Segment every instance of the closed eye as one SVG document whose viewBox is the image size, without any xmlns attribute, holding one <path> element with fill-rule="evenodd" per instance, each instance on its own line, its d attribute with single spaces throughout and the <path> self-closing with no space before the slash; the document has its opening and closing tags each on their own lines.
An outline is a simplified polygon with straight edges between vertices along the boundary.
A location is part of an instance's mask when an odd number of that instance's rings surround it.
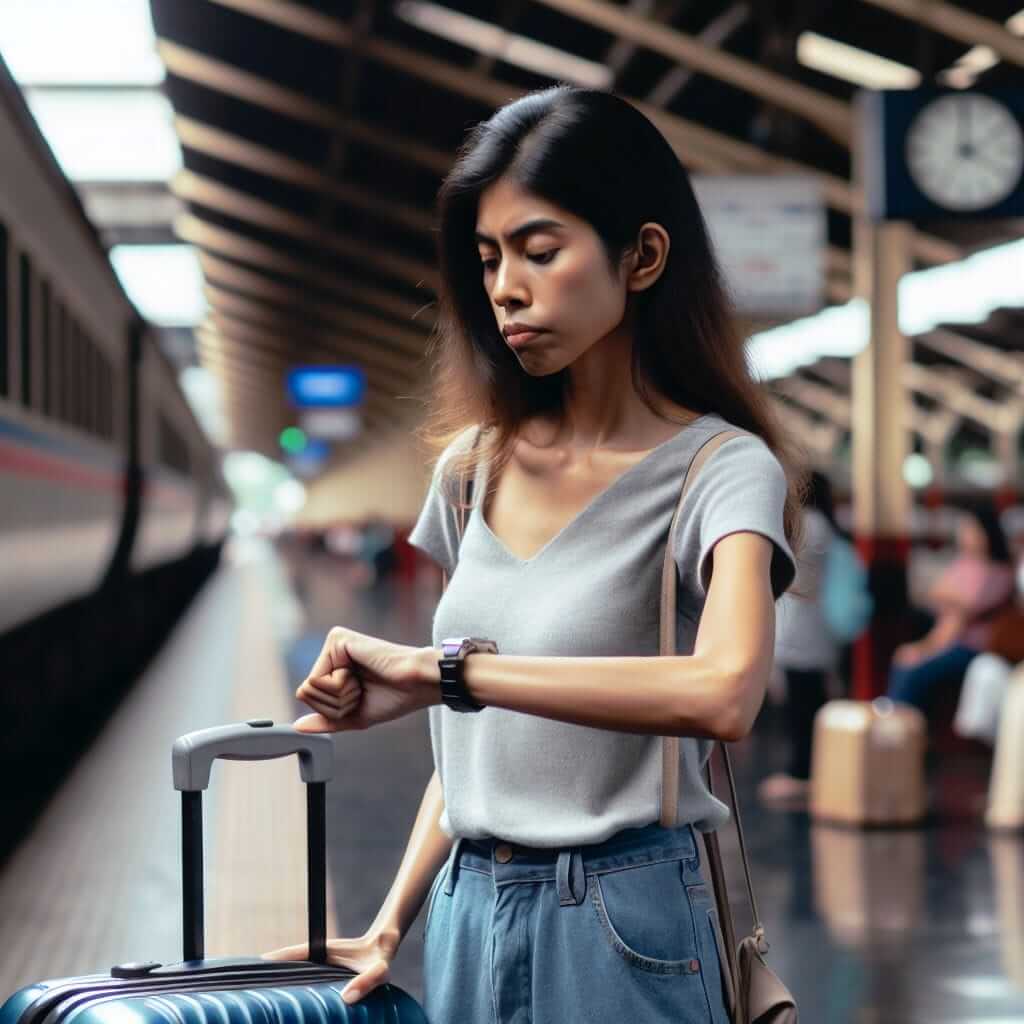
<svg viewBox="0 0 1024 1024">
<path fill-rule="evenodd" d="M 535 254 L 528 254 L 527 258 L 534 262 L 542 265 L 550 263 L 559 250 L 553 249 L 543 253 Z M 482 265 L 485 270 L 492 270 L 497 262 L 496 258 L 490 258 L 482 261 Z"/>
</svg>

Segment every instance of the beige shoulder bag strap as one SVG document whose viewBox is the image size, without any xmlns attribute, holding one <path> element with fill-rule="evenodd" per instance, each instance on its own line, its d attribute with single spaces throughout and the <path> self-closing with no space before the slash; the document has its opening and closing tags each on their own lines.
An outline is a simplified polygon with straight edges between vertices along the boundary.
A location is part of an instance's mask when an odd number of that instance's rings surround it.
<svg viewBox="0 0 1024 1024">
<path fill-rule="evenodd" d="M 734 779 L 725 743 L 719 743 L 725 765 L 754 924 L 754 932 L 736 947 L 735 934 L 717 836 L 714 832 L 704 833 L 707 860 L 726 948 L 723 976 L 731 1021 L 737 1024 L 797 1024 L 795 1000 L 783 984 L 764 962 L 763 955 L 768 948 L 757 910 L 741 823 Z M 673 541 L 683 501 L 701 468 L 722 443 L 746 432 L 727 430 L 713 436 L 695 454 L 687 471 L 670 528 L 663 567 L 660 620 L 660 653 L 667 656 L 676 654 L 676 573 L 672 555 Z M 679 736 L 663 737 L 661 825 L 676 826 L 679 788 Z M 460 505 L 467 505 L 470 481 L 464 475 L 460 483 Z M 461 507 L 457 510 L 459 543 L 465 529 L 465 510 Z M 713 793 L 710 758 L 706 770 L 709 790 Z M 475 449 L 483 431 L 478 431 L 473 443 Z M 447 587 L 447 576 L 443 572 L 443 585 Z"/>
<path fill-rule="evenodd" d="M 733 1024 L 751 1024 L 756 1021 L 765 1024 L 795 1024 L 798 1018 L 795 1000 L 782 982 L 765 964 L 763 957 L 768 948 L 756 903 L 732 768 L 726 743 L 718 742 L 726 772 L 753 922 L 753 932 L 737 946 L 733 921 L 717 834 L 713 832 L 703 833 L 709 874 L 714 890 L 720 925 L 724 934 L 725 956 L 723 979 L 726 985 L 726 998 Z M 669 532 L 663 566 L 660 618 L 660 655 L 676 655 L 676 609 L 677 575 L 672 555 L 675 534 L 684 500 L 702 467 L 720 446 L 728 440 L 744 435 L 746 431 L 726 430 L 710 437 L 699 449 L 687 470 Z M 679 736 L 667 736 L 663 739 L 661 825 L 674 828 L 678 823 L 679 771 Z M 714 795 L 710 757 L 705 768 L 708 789 Z"/>
</svg>

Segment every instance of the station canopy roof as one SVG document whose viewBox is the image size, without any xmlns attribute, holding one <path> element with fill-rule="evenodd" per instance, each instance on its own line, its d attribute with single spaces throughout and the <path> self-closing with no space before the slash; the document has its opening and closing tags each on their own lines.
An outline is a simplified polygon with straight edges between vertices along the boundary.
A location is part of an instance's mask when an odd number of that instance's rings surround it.
<svg viewBox="0 0 1024 1024">
<path fill-rule="evenodd" d="M 927 6 L 891 0 L 736 2 L 729 0 L 506 0 L 489 4 L 411 0 L 149 0 L 184 165 L 171 184 L 187 212 L 175 222 L 175 235 L 198 249 L 210 313 L 195 335 L 199 359 L 222 380 L 232 445 L 278 454 L 277 435 L 291 420 L 281 381 L 287 366 L 318 361 L 357 362 L 367 373 L 364 428 L 371 433 L 418 417 L 427 374 L 424 350 L 431 327 L 437 277 L 432 217 L 437 189 L 469 127 L 522 93 L 563 80 L 611 90 L 636 102 L 661 129 L 691 173 L 811 173 L 826 185 L 828 300 L 834 313 L 851 299 L 851 101 L 860 85 L 1020 85 L 1024 79 L 1023 0 L 973 0 L 969 7 L 935 3 L 924 21 L 913 12 Z M 1024 301 L 985 308 L 913 334 L 915 430 L 952 437 L 962 429 L 987 441 L 1022 402 Z M 849 358 L 823 351 L 770 375 L 779 407 L 823 459 L 849 428 Z M 1024 238 L 1024 221 L 986 221 L 918 224 L 911 245 L 915 272 L 951 265 Z M 782 326 L 753 323 L 750 331 L 762 342 Z"/>
</svg>

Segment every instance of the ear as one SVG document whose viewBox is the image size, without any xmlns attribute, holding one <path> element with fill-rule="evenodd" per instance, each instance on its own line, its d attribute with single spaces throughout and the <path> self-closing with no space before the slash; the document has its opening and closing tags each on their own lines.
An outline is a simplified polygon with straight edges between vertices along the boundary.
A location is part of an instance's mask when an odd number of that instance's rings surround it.
<svg viewBox="0 0 1024 1024">
<path fill-rule="evenodd" d="M 627 257 L 630 261 L 628 275 L 626 281 L 627 291 L 641 291 L 653 285 L 661 275 L 665 267 L 670 246 L 670 236 L 663 226 L 654 222 L 646 222 L 640 229 L 636 244 L 628 250 Z"/>
</svg>

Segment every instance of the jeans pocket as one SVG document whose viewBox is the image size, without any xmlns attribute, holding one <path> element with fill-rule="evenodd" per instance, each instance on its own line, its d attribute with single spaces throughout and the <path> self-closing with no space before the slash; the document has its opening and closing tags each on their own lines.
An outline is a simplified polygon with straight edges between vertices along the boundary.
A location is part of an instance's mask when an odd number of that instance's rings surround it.
<svg viewBox="0 0 1024 1024">
<path fill-rule="evenodd" d="M 682 874 L 682 858 L 676 858 L 594 874 L 588 880 L 591 901 L 605 936 L 615 951 L 632 966 L 650 972 L 669 974 L 692 974 L 699 970 L 699 947 Z"/>
<path fill-rule="evenodd" d="M 723 975 L 728 969 L 717 913 L 707 886 L 702 884 L 687 886 L 697 939 L 702 978 L 711 1021 L 715 1024 L 728 1024 L 729 1018 L 726 983 Z"/>
</svg>

